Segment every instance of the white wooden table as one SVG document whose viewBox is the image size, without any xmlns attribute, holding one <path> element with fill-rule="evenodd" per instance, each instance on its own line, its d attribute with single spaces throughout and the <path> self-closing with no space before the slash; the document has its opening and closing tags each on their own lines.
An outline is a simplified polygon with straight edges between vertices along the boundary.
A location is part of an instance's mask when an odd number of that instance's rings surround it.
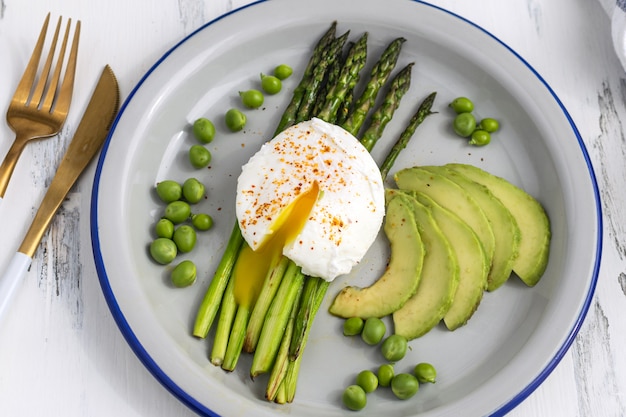
<svg viewBox="0 0 626 417">
<path fill-rule="evenodd" d="M 609 20 L 598 0 L 521 0 L 516 2 L 495 0 L 435 0 L 431 2 L 478 23 L 520 53 L 549 83 L 573 117 L 588 148 L 595 167 L 603 200 L 605 235 L 601 272 L 595 296 L 586 320 L 570 350 L 547 380 L 526 400 L 509 414 L 513 416 L 611 417 L 626 416 L 626 209 L 626 130 L 626 75 L 612 49 Z M 155 380 L 130 350 L 113 320 L 101 292 L 91 252 L 88 215 L 94 163 L 76 185 L 45 236 L 8 319 L 0 325 L 0 416 L 189 416 L 194 415 Z M 107 1 L 53 0 L 0 0 L 0 113 L 4 115 L 14 89 L 25 66 L 46 12 L 82 20 L 83 28 L 73 109 L 84 109 L 95 79 L 104 64 L 111 64 L 117 75 L 124 98 L 147 70 L 171 46 L 207 21 L 251 1 L 245 0 L 111 0 Z M 73 111 L 58 139 L 50 139 L 27 147 L 0 209 L 0 269 L 5 269 L 28 226 L 80 117 L 80 111 Z M 6 154 L 14 135 L 5 123 L 0 123 L 0 156 Z"/>
</svg>

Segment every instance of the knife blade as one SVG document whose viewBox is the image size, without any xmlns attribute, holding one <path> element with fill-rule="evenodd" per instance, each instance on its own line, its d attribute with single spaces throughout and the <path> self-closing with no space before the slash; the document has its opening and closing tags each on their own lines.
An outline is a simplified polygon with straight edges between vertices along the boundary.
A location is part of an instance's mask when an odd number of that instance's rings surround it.
<svg viewBox="0 0 626 417">
<path fill-rule="evenodd" d="M 106 138 L 119 108 L 120 97 L 118 83 L 112 70 L 107 64 L 102 72 L 78 127 L 32 222 L 17 252 L 13 257 L 4 275 L 0 277 L 0 319 L 4 316 L 20 282 L 29 268 L 36 250 L 45 232 L 69 191 L 80 175 L 100 149 Z"/>
</svg>

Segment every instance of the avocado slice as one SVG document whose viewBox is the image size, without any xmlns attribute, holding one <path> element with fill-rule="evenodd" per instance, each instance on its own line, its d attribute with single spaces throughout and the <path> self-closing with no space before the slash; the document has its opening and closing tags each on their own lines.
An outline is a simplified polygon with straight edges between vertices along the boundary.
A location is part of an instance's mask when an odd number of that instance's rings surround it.
<svg viewBox="0 0 626 417">
<path fill-rule="evenodd" d="M 452 304 L 459 282 L 459 265 L 454 251 L 428 209 L 414 198 L 409 198 L 412 204 L 416 222 L 425 248 L 425 254 L 420 282 L 416 293 L 406 301 L 404 305 L 392 314 L 395 333 L 411 340 L 424 335 L 440 322 L 449 310 Z"/>
<path fill-rule="evenodd" d="M 343 288 L 335 298 L 329 310 L 331 314 L 345 318 L 358 317 L 365 319 L 371 317 L 382 317 L 390 314 L 401 307 L 417 290 L 420 280 L 425 251 L 415 219 L 411 202 L 408 196 L 395 195 L 389 198 L 386 211 L 384 230 L 391 246 L 391 256 L 387 267 L 383 275 L 369 287 L 361 288 L 350 286 Z"/>
<path fill-rule="evenodd" d="M 469 225 L 479 237 L 489 260 L 490 269 L 492 265 L 495 248 L 495 237 L 490 223 L 484 212 L 468 192 L 454 182 L 439 174 L 433 173 L 419 167 L 411 167 L 399 171 L 393 176 L 399 189 L 424 193 L 445 208 L 453 212 Z"/>
<path fill-rule="evenodd" d="M 549 219 L 542 205 L 533 197 L 523 190 L 504 179 L 489 173 L 475 166 L 457 163 L 445 165 L 448 167 L 487 187 L 509 210 L 518 223 L 521 235 L 519 253 L 513 265 L 513 270 L 527 286 L 535 286 L 545 271 L 548 263 L 551 235 L 551 231 Z"/>
<path fill-rule="evenodd" d="M 491 224 L 495 240 L 495 248 L 492 263 L 487 282 L 487 291 L 494 291 L 507 281 L 512 272 L 514 262 L 518 255 L 520 240 L 520 231 L 516 221 L 507 208 L 483 185 L 468 178 L 462 174 L 444 166 L 421 166 L 425 170 L 443 175 L 460 186 L 471 195 L 484 212 Z"/>
<path fill-rule="evenodd" d="M 459 283 L 451 307 L 443 318 L 444 323 L 449 330 L 454 330 L 466 324 L 478 307 L 482 299 L 489 272 L 489 263 L 479 238 L 471 228 L 455 214 L 444 208 L 423 193 L 415 193 L 415 197 L 420 203 L 429 208 L 434 219 L 455 252 L 459 266 Z"/>
</svg>

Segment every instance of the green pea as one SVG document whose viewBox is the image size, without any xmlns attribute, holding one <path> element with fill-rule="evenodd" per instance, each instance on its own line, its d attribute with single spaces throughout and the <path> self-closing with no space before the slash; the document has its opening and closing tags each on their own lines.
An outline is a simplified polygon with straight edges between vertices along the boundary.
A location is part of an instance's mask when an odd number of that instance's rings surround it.
<svg viewBox="0 0 626 417">
<path fill-rule="evenodd" d="M 225 117 L 225 123 L 229 130 L 234 132 L 242 130 L 246 123 L 247 119 L 244 113 L 239 110 L 235 108 L 231 108 L 226 112 Z"/>
<path fill-rule="evenodd" d="M 211 216 L 207 214 L 202 213 L 192 215 L 192 224 L 197 230 L 201 231 L 205 231 L 210 229 L 213 225 L 213 220 Z"/>
<path fill-rule="evenodd" d="M 384 322 L 379 318 L 375 317 L 371 317 L 366 319 L 361 335 L 363 341 L 369 345 L 376 345 L 381 341 L 384 336 L 386 329 Z"/>
<path fill-rule="evenodd" d="M 193 167 L 198 168 L 196 169 L 204 168 L 208 166 L 211 160 L 211 154 L 208 149 L 201 145 L 192 145 L 189 150 L 189 160 Z"/>
<path fill-rule="evenodd" d="M 344 321 L 343 328 L 343 334 L 346 336 L 354 336 L 360 334 L 364 326 L 364 320 L 359 317 L 352 317 Z"/>
<path fill-rule="evenodd" d="M 386 387 L 390 386 L 392 380 L 395 374 L 394 368 L 392 364 L 382 364 L 378 369 L 377 373 L 378 381 L 380 386 Z"/>
<path fill-rule="evenodd" d="M 473 133 L 476 128 L 476 120 L 472 113 L 465 112 L 457 115 L 453 122 L 453 128 L 456 134 L 462 137 L 469 137 Z"/>
<path fill-rule="evenodd" d="M 287 78 L 292 75 L 293 71 L 293 69 L 289 66 L 285 64 L 279 64 L 274 70 L 274 76 L 278 78 L 279 80 L 283 80 Z"/>
<path fill-rule="evenodd" d="M 172 223 L 177 224 L 181 223 L 188 219 L 191 213 L 191 209 L 189 204 L 184 201 L 175 201 L 168 204 L 165 209 L 164 217 L 172 222 Z"/>
<path fill-rule="evenodd" d="M 188 178 L 183 184 L 182 189 L 182 193 L 185 200 L 191 204 L 195 204 L 202 200 L 205 194 L 205 186 L 198 179 L 194 178 Z"/>
<path fill-rule="evenodd" d="M 171 239 L 163 238 L 157 238 L 151 243 L 150 248 L 150 253 L 153 259 L 158 263 L 163 265 L 168 264 L 173 261 L 177 254 L 177 248 L 175 243 Z"/>
<path fill-rule="evenodd" d="M 282 83 L 280 79 L 275 76 L 271 75 L 261 74 L 261 86 L 264 91 L 269 94 L 276 94 L 281 91 L 282 87 Z"/>
<path fill-rule="evenodd" d="M 395 334 L 390 336 L 384 340 L 381 346 L 381 353 L 385 359 L 391 362 L 396 362 L 400 360 L 405 356 L 407 349 L 408 342 L 406 338 L 399 335 Z"/>
<path fill-rule="evenodd" d="M 449 105 L 457 114 L 464 113 L 468 113 L 474 111 L 474 106 L 473 102 L 469 99 L 465 97 L 456 97 Z"/>
<path fill-rule="evenodd" d="M 183 253 L 190 252 L 195 247 L 197 236 L 194 228 L 190 226 L 185 224 L 178 227 L 174 232 L 172 239 L 176 245 L 178 251 Z"/>
<path fill-rule="evenodd" d="M 171 239 L 173 235 L 174 229 L 174 224 L 169 219 L 163 218 L 156 223 L 155 228 L 155 232 L 158 238 L 166 238 Z"/>
<path fill-rule="evenodd" d="M 193 131 L 194 135 L 200 142 L 205 143 L 210 143 L 214 139 L 215 133 L 215 126 L 211 121 L 206 118 L 198 118 L 193 124 Z"/>
<path fill-rule="evenodd" d="M 414 373 L 417 379 L 421 383 L 436 383 L 436 375 L 437 375 L 435 367 L 429 363 L 418 363 L 414 369 Z"/>
<path fill-rule="evenodd" d="M 478 129 L 479 130 L 475 130 L 471 135 L 471 138 L 468 143 L 471 145 L 479 146 L 483 146 L 489 144 L 491 139 L 491 137 L 490 133 L 484 130 Z"/>
<path fill-rule="evenodd" d="M 166 203 L 169 203 L 180 199 L 182 194 L 182 187 L 178 182 L 170 180 L 166 180 L 159 182 L 156 186 L 156 190 L 157 194 L 162 201 Z"/>
<path fill-rule="evenodd" d="M 378 379 L 376 375 L 373 371 L 368 370 L 364 370 L 359 373 L 356 378 L 356 384 L 360 386 L 366 393 L 370 393 L 376 390 L 378 386 Z"/>
<path fill-rule="evenodd" d="M 264 102 L 264 96 L 262 92 L 258 90 L 254 89 L 250 89 L 250 90 L 239 92 L 243 105 L 251 109 L 255 109 L 261 106 Z"/>
<path fill-rule="evenodd" d="M 407 373 L 401 373 L 394 376 L 391 382 L 391 388 L 396 397 L 402 400 L 410 398 L 417 393 L 419 387 L 419 383 L 417 379 L 414 375 Z"/>
<path fill-rule="evenodd" d="M 170 277 L 171 281 L 173 285 L 180 288 L 189 286 L 193 284 L 196 280 L 197 272 L 196 265 L 192 261 L 188 260 L 184 260 L 175 267 L 172 271 Z"/>
<path fill-rule="evenodd" d="M 360 386 L 355 384 L 347 387 L 344 391 L 342 397 L 343 404 L 349 409 L 355 411 L 361 410 L 365 407 L 367 403 L 367 399 L 365 391 Z"/>
<path fill-rule="evenodd" d="M 480 121 L 479 125 L 480 127 L 479 128 L 486 131 L 490 133 L 496 132 L 499 128 L 499 123 L 496 119 L 490 118 L 485 118 Z"/>
</svg>

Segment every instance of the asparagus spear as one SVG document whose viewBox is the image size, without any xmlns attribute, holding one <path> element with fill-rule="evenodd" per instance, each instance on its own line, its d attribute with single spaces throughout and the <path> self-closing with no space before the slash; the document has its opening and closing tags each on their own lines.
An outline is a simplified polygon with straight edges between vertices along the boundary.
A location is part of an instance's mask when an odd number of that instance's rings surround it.
<svg viewBox="0 0 626 417">
<path fill-rule="evenodd" d="M 362 135 L 361 142 L 370 152 L 377 141 L 382 135 L 382 133 L 387 124 L 392 118 L 395 111 L 399 105 L 402 98 L 410 86 L 412 63 L 406 66 L 396 75 L 392 81 L 391 86 L 381 106 L 377 108 L 371 116 L 370 124 Z"/>
<path fill-rule="evenodd" d="M 271 269 L 266 278 L 251 314 L 247 329 L 243 347 L 244 351 L 251 353 L 255 350 L 267 312 L 283 278 L 289 262 L 288 258 L 282 256 L 276 266 Z"/>
<path fill-rule="evenodd" d="M 434 113 L 431 109 L 436 96 L 436 92 L 433 92 L 425 98 L 419 106 L 416 112 L 410 120 L 409 123 L 396 142 L 383 162 L 380 169 L 383 179 L 386 177 L 400 152 L 405 148 L 413 135 L 417 127 L 424 121 L 426 117 Z"/>
<path fill-rule="evenodd" d="M 287 270 L 276 295 L 269 309 L 258 341 L 256 350 L 254 354 L 250 373 L 252 378 L 269 371 L 274 362 L 281 340 L 281 336 L 286 328 L 292 308 L 297 299 L 304 281 L 304 276 L 299 267 L 292 262 L 290 262 Z"/>
<path fill-rule="evenodd" d="M 324 104 L 326 96 L 330 87 L 335 84 L 339 76 L 345 61 L 345 59 L 343 56 L 343 50 L 339 50 L 332 64 L 328 69 L 326 78 L 322 87 L 319 92 L 313 109 L 311 114 L 315 115 L 318 114 L 321 108 Z M 347 50 L 349 51 L 352 47 L 354 43 L 349 41 L 347 44 Z"/>
<path fill-rule="evenodd" d="M 314 68 L 318 66 L 324 52 L 335 38 L 337 22 L 333 22 L 328 30 L 319 40 L 315 47 L 298 85 L 294 90 L 292 98 L 281 118 L 274 134 L 274 137 L 288 127 L 294 124 L 297 112 L 301 102 L 307 86 L 311 79 Z"/>
<path fill-rule="evenodd" d="M 382 53 L 380 58 L 371 70 L 370 78 L 362 94 L 355 103 L 354 108 L 346 120 L 342 123 L 342 127 L 355 136 L 357 135 L 359 130 L 368 114 L 370 109 L 374 106 L 378 93 L 395 67 L 403 44 L 407 39 L 400 37 L 393 40 Z"/>
<path fill-rule="evenodd" d="M 229 280 L 221 304 L 220 316 L 218 322 L 212 349 L 210 356 L 210 360 L 213 365 L 221 366 L 223 363 L 228 343 L 229 336 L 231 332 L 232 325 L 237 309 L 237 305 L 235 301 L 234 290 L 234 280 Z"/>
<path fill-rule="evenodd" d="M 305 89 L 305 91 L 296 115 L 295 124 L 309 119 L 316 102 L 328 69 L 333 67 L 334 63 L 342 50 L 350 32 L 347 32 L 332 42 L 327 50 L 323 51 L 322 57 L 318 65 L 314 68 L 312 76 Z"/>
<path fill-rule="evenodd" d="M 238 224 L 235 223 L 225 251 L 210 284 L 197 313 L 193 331 L 194 336 L 202 338 L 206 337 L 216 315 L 238 254 L 243 240 Z"/>
<path fill-rule="evenodd" d="M 355 85 L 359 78 L 361 69 L 364 67 L 367 56 L 367 40 L 368 36 L 367 32 L 361 36 L 350 50 L 337 82 L 330 88 L 325 100 L 324 104 L 317 116 L 322 120 L 333 123 L 336 118 L 338 110 L 347 92 Z"/>
</svg>

